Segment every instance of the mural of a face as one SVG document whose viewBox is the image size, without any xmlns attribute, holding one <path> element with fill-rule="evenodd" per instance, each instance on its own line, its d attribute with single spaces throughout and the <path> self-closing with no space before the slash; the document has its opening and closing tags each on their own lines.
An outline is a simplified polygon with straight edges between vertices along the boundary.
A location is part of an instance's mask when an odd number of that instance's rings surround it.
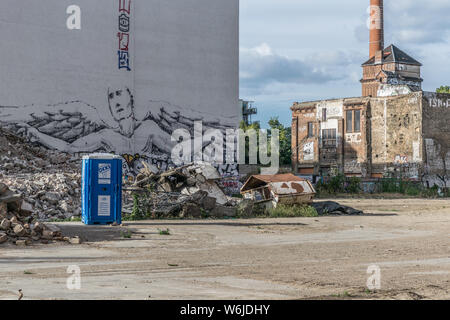
<svg viewBox="0 0 450 320">
<path fill-rule="evenodd" d="M 133 105 L 134 101 L 130 90 L 128 89 L 108 90 L 108 101 L 111 114 L 115 120 L 119 122 L 125 119 L 132 118 L 134 114 Z"/>
</svg>

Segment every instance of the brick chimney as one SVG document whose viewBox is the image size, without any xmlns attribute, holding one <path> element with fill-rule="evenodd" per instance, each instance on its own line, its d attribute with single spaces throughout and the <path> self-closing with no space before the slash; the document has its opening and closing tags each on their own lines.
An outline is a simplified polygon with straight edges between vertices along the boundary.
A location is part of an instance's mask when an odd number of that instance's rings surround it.
<svg viewBox="0 0 450 320">
<path fill-rule="evenodd" d="M 369 25 L 370 31 L 370 37 L 369 48 L 370 46 L 369 58 L 373 57 L 380 51 L 384 50 L 384 23 L 383 10 L 384 12 L 383 0 L 370 0 L 370 27 Z"/>
</svg>

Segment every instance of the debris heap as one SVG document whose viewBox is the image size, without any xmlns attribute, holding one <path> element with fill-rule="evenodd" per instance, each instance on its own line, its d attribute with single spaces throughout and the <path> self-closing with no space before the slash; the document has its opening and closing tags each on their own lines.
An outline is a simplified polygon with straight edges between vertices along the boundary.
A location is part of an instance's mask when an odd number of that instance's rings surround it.
<svg viewBox="0 0 450 320">
<path fill-rule="evenodd" d="M 70 155 L 63 153 L 49 150 L 41 146 L 32 144 L 5 130 L 0 128 L 0 180 L 12 190 L 23 195 L 34 208 L 33 217 L 37 218 L 42 221 L 47 221 L 57 219 L 66 219 L 81 216 L 81 171 L 78 159 L 72 159 Z"/>
<path fill-rule="evenodd" d="M 73 238 L 63 237 L 59 228 L 54 225 L 47 225 L 41 222 L 37 222 L 32 216 L 33 210 L 33 206 L 28 202 L 22 199 L 21 195 L 10 190 L 4 183 L 0 182 L 0 244 L 8 242 L 24 246 L 28 245 L 34 242 L 48 243 L 50 241 L 65 241 L 73 243 L 80 243 L 79 238 Z"/>
<path fill-rule="evenodd" d="M 129 192 L 129 197 L 125 201 L 124 212 L 130 214 L 136 206 L 136 198 L 141 202 L 137 204 L 147 217 L 159 218 L 216 217 L 236 216 L 236 201 L 226 196 L 217 183 L 221 176 L 210 163 L 201 162 L 176 168 L 163 173 L 158 174 L 156 169 L 151 167 L 144 163 L 144 167 L 136 178 L 136 182 L 125 190 Z M 130 196 L 135 196 L 132 200 Z"/>
</svg>

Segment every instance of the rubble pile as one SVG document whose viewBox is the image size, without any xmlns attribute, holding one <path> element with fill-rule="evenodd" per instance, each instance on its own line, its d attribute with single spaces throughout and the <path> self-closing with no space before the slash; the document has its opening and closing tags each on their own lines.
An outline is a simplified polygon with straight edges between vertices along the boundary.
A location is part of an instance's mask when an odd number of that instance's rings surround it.
<svg viewBox="0 0 450 320">
<path fill-rule="evenodd" d="M 57 219 L 66 219 L 81 216 L 81 172 L 78 159 L 72 159 L 69 155 L 59 152 L 49 150 L 41 146 L 31 144 L 5 130 L 0 128 L 0 180 L 12 190 L 23 195 L 34 208 L 33 217 L 37 218 L 42 221 L 47 221 Z"/>
<path fill-rule="evenodd" d="M 76 245 L 81 242 L 79 237 L 71 238 L 62 236 L 61 231 L 57 226 L 45 224 L 37 221 L 32 216 L 33 210 L 33 206 L 28 202 L 22 199 L 21 195 L 14 192 L 7 187 L 4 183 L 0 182 L 0 244 L 9 243 L 13 243 L 17 245 L 24 246 L 29 245 L 35 242 L 46 243 L 53 241 L 66 241 Z"/>
<path fill-rule="evenodd" d="M 140 195 L 140 201 L 139 205 L 146 215 L 156 218 L 186 218 L 191 217 L 195 218 L 204 217 L 231 217 L 236 216 L 236 200 L 226 196 L 222 189 L 219 186 L 217 182 L 220 178 L 219 174 L 213 166 L 207 163 L 199 162 L 199 163 L 187 165 L 158 174 L 156 170 L 145 164 L 141 172 L 136 178 L 136 182 L 129 188 L 124 188 L 129 192 L 129 196 L 125 201 L 123 212 L 130 214 L 135 206 L 133 195 Z"/>
</svg>

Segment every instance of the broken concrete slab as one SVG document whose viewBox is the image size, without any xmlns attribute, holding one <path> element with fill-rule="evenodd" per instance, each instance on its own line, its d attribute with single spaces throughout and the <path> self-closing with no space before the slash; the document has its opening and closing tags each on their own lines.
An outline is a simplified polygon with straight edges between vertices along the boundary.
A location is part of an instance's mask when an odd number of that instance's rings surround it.
<svg viewBox="0 0 450 320">
<path fill-rule="evenodd" d="M 203 199 L 202 204 L 202 206 L 205 210 L 210 211 L 214 209 L 216 207 L 217 199 L 209 196 L 207 196 Z"/>
<path fill-rule="evenodd" d="M 6 218 L 4 219 L 0 222 L 0 229 L 5 231 L 9 230 L 11 226 L 11 222 L 7 219 Z"/>
<path fill-rule="evenodd" d="M 22 201 L 22 203 L 20 207 L 20 215 L 23 216 L 30 216 L 33 212 L 34 211 L 33 206 L 29 203 L 25 201 Z"/>
<path fill-rule="evenodd" d="M 15 235 L 21 237 L 25 235 L 26 234 L 26 230 L 22 225 L 18 224 L 13 228 L 13 233 L 14 231 Z"/>
<path fill-rule="evenodd" d="M 8 237 L 6 233 L 4 232 L 0 232 L 0 244 L 4 243 L 8 241 Z"/>
<path fill-rule="evenodd" d="M 72 237 L 74 238 L 70 238 L 69 241 L 72 244 L 77 245 L 82 243 L 82 241 L 80 237 Z"/>
<path fill-rule="evenodd" d="M 5 192 L 9 190 L 9 189 L 4 183 L 0 183 L 0 195 L 4 194 Z"/>
<path fill-rule="evenodd" d="M 202 214 L 202 212 L 200 208 L 197 204 L 191 203 L 187 203 L 183 205 L 183 206 L 181 215 L 186 218 L 191 218 L 189 217 L 196 218 L 200 218 Z"/>
<path fill-rule="evenodd" d="M 3 192 L 2 196 L 1 194 L 0 197 L 0 203 L 5 203 L 7 204 L 21 201 L 21 195 L 14 192 L 8 189 L 7 191 Z"/>
<path fill-rule="evenodd" d="M 15 243 L 17 246 L 26 246 L 30 244 L 31 243 L 27 240 L 16 240 Z"/>
<path fill-rule="evenodd" d="M 218 218 L 231 217 L 235 217 L 237 214 L 237 208 L 235 207 L 233 207 L 218 205 L 211 211 L 211 216 L 214 217 Z"/>
</svg>

